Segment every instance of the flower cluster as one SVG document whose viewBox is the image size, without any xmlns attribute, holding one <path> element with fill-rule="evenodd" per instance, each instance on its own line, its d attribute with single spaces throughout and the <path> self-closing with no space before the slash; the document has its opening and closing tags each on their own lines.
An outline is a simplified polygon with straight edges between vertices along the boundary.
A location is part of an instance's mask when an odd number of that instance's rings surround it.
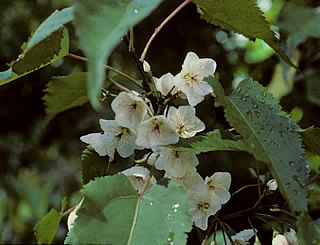
<svg viewBox="0 0 320 245">
<path fill-rule="evenodd" d="M 195 225 L 203 230 L 207 230 L 208 217 L 215 214 L 230 198 L 229 190 L 231 182 L 231 177 L 230 173 L 216 172 L 210 177 L 203 178 L 198 174 L 196 167 L 199 163 L 197 155 L 182 151 L 175 148 L 164 146 L 175 144 L 182 138 L 190 138 L 205 129 L 205 124 L 197 117 L 194 106 L 203 101 L 205 96 L 213 92 L 212 87 L 203 79 L 214 74 L 216 67 L 215 61 L 211 59 L 200 59 L 195 53 L 189 52 L 184 61 L 181 72 L 175 76 L 169 73 L 157 78 L 153 77 L 154 86 L 160 93 L 163 99 L 178 96 L 187 100 L 189 105 L 182 105 L 177 108 L 167 103 L 163 113 L 156 115 L 149 100 L 133 91 L 122 92 L 113 100 L 111 107 L 115 114 L 115 120 L 100 120 L 100 126 L 104 133 L 93 133 L 79 138 L 84 142 L 90 145 L 101 156 L 109 156 L 109 162 L 114 160 L 115 150 L 121 157 L 126 158 L 133 154 L 135 149 L 150 149 L 147 162 L 157 169 L 165 171 L 165 177 L 174 180 L 177 186 L 182 186 L 186 189 L 191 206 L 190 210 Z M 122 172 L 130 181 L 136 190 L 140 193 L 150 173 L 147 168 L 140 166 L 135 166 Z M 156 183 L 156 179 L 151 176 L 146 190 Z M 150 75 L 150 68 L 145 65 L 145 69 Z"/>
</svg>

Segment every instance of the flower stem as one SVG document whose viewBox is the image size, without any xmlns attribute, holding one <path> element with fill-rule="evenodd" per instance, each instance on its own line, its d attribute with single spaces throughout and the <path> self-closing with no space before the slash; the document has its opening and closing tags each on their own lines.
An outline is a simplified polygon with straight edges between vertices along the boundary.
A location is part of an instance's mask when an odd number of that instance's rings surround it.
<svg viewBox="0 0 320 245">
<path fill-rule="evenodd" d="M 133 78 L 126 74 L 110 66 L 106 65 L 104 65 L 106 69 L 110 70 L 126 78 L 132 82 L 139 87 L 143 89 L 145 88 L 137 81 Z M 68 53 L 67 56 L 68 56 L 75 59 L 83 61 L 88 62 L 88 59 L 84 57 L 80 56 L 70 53 Z"/>
<path fill-rule="evenodd" d="M 189 3 L 192 1 L 190 0 L 185 0 L 182 4 L 177 7 L 164 21 L 156 28 L 153 34 L 150 38 L 146 45 L 142 54 L 140 58 L 140 62 L 141 60 L 142 64 L 146 56 L 148 50 L 153 40 L 160 31 L 169 21 L 170 20 L 184 7 Z"/>
</svg>

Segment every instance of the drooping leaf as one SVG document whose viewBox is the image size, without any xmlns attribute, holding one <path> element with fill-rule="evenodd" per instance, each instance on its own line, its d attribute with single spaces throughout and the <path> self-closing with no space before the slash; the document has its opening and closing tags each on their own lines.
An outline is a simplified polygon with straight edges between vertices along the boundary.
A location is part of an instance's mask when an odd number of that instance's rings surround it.
<svg viewBox="0 0 320 245">
<path fill-rule="evenodd" d="M 243 142 L 239 140 L 239 141 L 234 140 L 222 139 L 221 132 L 217 129 L 211 132 L 210 132 L 205 136 L 197 136 L 190 138 L 184 139 L 180 139 L 178 143 L 177 144 L 172 146 L 172 147 L 188 152 L 195 154 L 198 154 L 203 152 L 218 151 L 246 151 L 245 146 Z"/>
<path fill-rule="evenodd" d="M 302 137 L 303 141 L 311 151 L 315 154 L 316 154 L 320 155 L 320 128 L 309 127 L 309 128 L 302 132 Z"/>
<path fill-rule="evenodd" d="M 55 77 L 47 84 L 47 88 L 44 90 L 46 93 L 43 98 L 45 102 L 46 108 L 46 115 L 45 124 L 47 124 L 58 114 L 72 108 L 82 105 L 88 101 L 86 86 L 86 73 L 82 72 L 72 73 L 71 75 L 62 77 Z"/>
<path fill-rule="evenodd" d="M 186 199 L 186 193 L 181 187 L 175 187 L 173 183 L 169 184 L 168 188 L 158 185 L 153 186 L 141 199 L 129 182 L 126 176 L 122 175 L 116 175 L 99 178 L 87 184 L 81 192 L 85 197 L 86 207 L 79 210 L 77 218 L 72 229 L 73 234 L 64 242 L 74 244 L 73 241 L 78 240 L 80 244 L 167 244 L 169 240 L 175 244 L 186 244 L 187 235 L 184 233 L 191 230 L 192 226 L 191 216 L 188 211 L 189 205 Z"/>
<path fill-rule="evenodd" d="M 320 244 L 320 230 L 317 226 L 316 224 L 311 218 L 307 212 L 304 212 L 299 215 L 297 223 L 298 231 L 297 235 L 299 240 L 299 244 L 302 245 Z"/>
<path fill-rule="evenodd" d="M 161 0 L 151 0 L 147 1 L 135 0 L 93 0 L 91 1 L 81 0 L 74 1 L 75 19 L 77 35 L 79 36 L 82 49 L 88 58 L 88 92 L 90 101 L 94 108 L 99 108 L 98 96 L 104 80 L 104 62 L 114 48 L 120 41 L 121 37 L 127 32 L 130 26 L 133 26 L 151 13 L 151 11 L 157 7 Z"/>
<path fill-rule="evenodd" d="M 52 208 L 47 215 L 40 220 L 35 226 L 34 229 L 38 244 L 51 244 L 54 238 L 59 224 L 62 218 L 62 217 L 56 210 Z"/>
<path fill-rule="evenodd" d="M 224 29 L 242 34 L 252 40 L 258 38 L 263 40 L 279 54 L 284 61 L 293 66 L 294 66 L 281 47 L 274 34 L 270 29 L 270 24 L 266 20 L 262 12 L 258 7 L 256 1 L 248 0 L 216 0 L 212 1 L 204 0 L 192 0 L 201 10 L 201 18 L 212 24 L 217 25 Z"/>
<path fill-rule="evenodd" d="M 63 57 L 68 53 L 69 49 L 69 37 L 67 29 L 62 27 L 58 30 L 54 32 L 48 37 L 37 44 L 21 55 L 14 63 L 12 67 L 4 72 L 0 72 L 0 85 L 3 85 L 7 83 L 17 79 L 27 74 L 42 68 Z"/>
<path fill-rule="evenodd" d="M 306 166 L 307 162 L 304 157 L 304 152 L 300 136 L 297 130 L 298 126 L 291 121 L 282 111 L 278 101 L 259 84 L 250 79 L 246 79 L 241 82 L 233 93 L 229 97 L 217 96 L 218 101 L 225 109 L 225 115 L 227 120 L 236 130 L 242 137 L 248 151 L 254 155 L 256 159 L 265 162 L 275 178 L 277 179 L 280 190 L 284 196 L 288 201 L 290 208 L 295 211 L 303 211 L 307 209 L 306 192 L 304 184 L 307 180 L 308 175 Z M 214 81 L 214 90 L 221 90 L 221 85 Z"/>
<path fill-rule="evenodd" d="M 109 175 L 113 175 L 126 169 L 133 165 L 134 161 L 134 154 L 127 158 L 122 158 L 117 154 L 115 154 L 115 159 L 110 164 L 108 156 L 102 157 L 97 154 L 93 148 L 87 147 L 83 152 L 81 157 L 82 163 L 82 176 L 83 184 L 87 184 L 91 180 L 95 179 L 95 178 L 104 176 Z"/>
</svg>

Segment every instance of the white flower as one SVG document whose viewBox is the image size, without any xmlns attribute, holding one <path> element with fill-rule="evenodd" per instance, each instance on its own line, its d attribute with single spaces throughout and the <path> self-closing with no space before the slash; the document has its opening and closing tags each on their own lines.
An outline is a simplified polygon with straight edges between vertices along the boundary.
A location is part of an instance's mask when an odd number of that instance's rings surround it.
<svg viewBox="0 0 320 245">
<path fill-rule="evenodd" d="M 205 183 L 207 187 L 212 198 L 221 202 L 221 204 L 224 204 L 229 201 L 230 197 L 229 189 L 231 184 L 231 175 L 227 172 L 215 172 L 210 178 L 208 177 L 205 178 Z"/>
<path fill-rule="evenodd" d="M 75 208 L 69 215 L 67 221 L 68 231 L 70 231 L 70 230 L 73 226 L 73 224 L 75 220 L 78 216 L 76 214 L 77 212 L 80 208 L 84 199 L 84 196 L 79 203 Z"/>
<path fill-rule="evenodd" d="M 167 178 L 175 180 L 175 185 L 178 186 L 183 186 L 185 189 L 190 190 L 193 188 L 198 187 L 196 186 L 204 185 L 204 181 L 200 175 L 197 171 L 196 168 L 188 168 L 186 171 L 185 175 L 179 178 L 172 176 L 167 173 L 166 173 L 164 177 Z"/>
<path fill-rule="evenodd" d="M 127 169 L 121 172 L 123 174 L 127 176 L 129 178 L 128 179 L 132 185 L 137 191 L 139 193 L 140 193 L 149 175 L 150 171 L 146 168 L 138 166 L 134 166 L 134 167 Z M 152 176 L 147 186 L 146 191 L 150 189 L 150 188 L 157 183 L 156 179 Z"/>
<path fill-rule="evenodd" d="M 142 121 L 146 115 L 147 114 L 147 110 L 145 104 L 145 102 L 139 97 L 130 93 L 124 92 L 122 92 L 112 101 L 111 106 L 112 108 L 115 113 L 115 121 L 120 125 L 124 127 L 130 128 L 132 130 L 136 130 L 138 126 Z"/>
<path fill-rule="evenodd" d="M 171 93 L 172 95 L 176 93 L 177 92 L 177 88 L 175 87 L 174 80 L 174 76 L 170 73 L 166 73 L 158 79 L 159 78 L 153 77 L 153 78 L 156 88 L 162 95 L 166 96 L 171 90 Z"/>
<path fill-rule="evenodd" d="M 290 245 L 298 245 L 298 242 L 295 230 L 291 228 L 290 227 L 290 232 L 284 232 L 284 236 L 285 236 L 289 244 Z"/>
<path fill-rule="evenodd" d="M 221 208 L 221 204 L 211 199 L 207 188 L 203 185 L 202 184 L 202 188 L 197 188 L 197 190 L 194 190 L 188 191 L 188 199 L 191 207 L 189 210 L 192 216 L 192 220 L 199 229 L 205 230 L 207 229 L 208 221 L 209 216 L 213 215 Z"/>
<path fill-rule="evenodd" d="M 188 138 L 193 137 L 196 133 L 204 130 L 205 129 L 205 125 L 199 118 L 195 116 L 195 110 L 196 109 L 191 106 L 181 106 L 177 109 L 174 107 L 170 107 L 168 113 L 167 117 L 175 126 L 177 133 L 183 138 Z"/>
<path fill-rule="evenodd" d="M 169 148 L 165 148 L 164 150 L 160 152 L 160 155 L 156 161 L 154 167 L 160 170 L 165 170 L 169 175 L 174 177 L 179 178 L 183 177 L 188 169 L 196 166 L 200 163 L 199 162 L 195 154 L 178 150 L 176 149 Z"/>
<path fill-rule="evenodd" d="M 148 62 L 144 60 L 143 63 L 143 67 L 145 73 L 146 71 L 146 73 L 150 72 L 151 68 Z"/>
<path fill-rule="evenodd" d="M 174 144 L 178 142 L 180 136 L 176 132 L 169 120 L 162 115 L 156 116 L 149 118 L 151 119 L 146 120 L 139 124 L 137 131 L 137 135 L 136 144 L 143 147 L 147 148 L 151 148 L 157 146 L 163 145 Z"/>
<path fill-rule="evenodd" d="M 190 105 L 194 106 L 203 101 L 204 100 L 204 96 L 213 92 L 212 87 L 208 83 L 203 80 L 204 78 L 209 76 L 213 76 L 216 68 L 216 62 L 212 59 L 204 58 L 206 59 L 200 59 L 194 52 L 189 52 L 186 57 L 182 66 L 182 71 L 176 75 L 174 80 L 176 87 L 184 93 L 187 97 L 188 101 Z"/>
<path fill-rule="evenodd" d="M 255 235 L 253 229 L 246 229 L 232 236 L 231 237 L 235 244 L 244 245 L 249 244 L 248 240 L 249 240 Z M 230 239 L 229 241 L 228 239 L 227 245 L 231 245 Z"/>
<path fill-rule="evenodd" d="M 95 149 L 95 150 L 100 156 L 104 156 L 109 155 L 109 162 L 113 161 L 114 157 L 115 149 L 116 149 L 120 156 L 124 158 L 128 157 L 133 154 L 134 150 L 136 147 L 135 143 L 136 137 L 133 131 L 128 128 L 123 127 L 119 125 L 113 120 L 106 120 L 100 119 L 100 126 L 104 132 L 103 134 L 97 133 L 86 135 L 81 137 L 80 140 L 88 144 Z"/>
<path fill-rule="evenodd" d="M 272 245 L 289 245 L 289 244 L 285 236 L 280 234 L 278 234 L 274 236 L 272 240 Z"/>
<path fill-rule="evenodd" d="M 274 179 L 272 179 L 267 182 L 267 186 L 270 192 L 271 191 L 275 191 L 277 189 L 278 185 L 276 180 Z"/>
</svg>

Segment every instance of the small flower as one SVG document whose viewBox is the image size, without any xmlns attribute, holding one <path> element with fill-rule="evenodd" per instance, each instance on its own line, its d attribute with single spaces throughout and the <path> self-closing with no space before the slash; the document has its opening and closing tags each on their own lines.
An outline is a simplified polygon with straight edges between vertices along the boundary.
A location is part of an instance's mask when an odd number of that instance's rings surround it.
<svg viewBox="0 0 320 245">
<path fill-rule="evenodd" d="M 80 208 L 83 202 L 84 198 L 84 196 L 79 203 L 75 208 L 69 215 L 67 221 L 68 231 L 70 231 L 73 226 L 74 221 L 75 221 L 78 216 L 76 214 L 77 212 Z"/>
<path fill-rule="evenodd" d="M 151 119 L 146 120 L 139 124 L 137 131 L 137 135 L 136 144 L 143 147 L 147 148 L 151 148 L 157 146 L 163 145 L 174 144 L 178 142 L 180 136 L 176 132 L 169 120 L 162 115 L 156 116 L 149 118 Z"/>
<path fill-rule="evenodd" d="M 224 204 L 229 201 L 230 197 L 229 189 L 231 184 L 231 175 L 227 172 L 215 172 L 210 178 L 208 177 L 205 178 L 205 183 L 208 189 L 211 196 L 214 200 L 218 200 L 223 204 Z"/>
<path fill-rule="evenodd" d="M 201 189 L 199 188 L 195 190 L 188 191 L 188 199 L 191 207 L 189 210 L 192 216 L 192 220 L 198 228 L 203 229 L 201 230 L 206 230 L 208 225 L 208 220 L 209 216 L 216 214 L 217 211 L 221 209 L 221 204 L 211 199 L 207 188 L 203 185 Z"/>
<path fill-rule="evenodd" d="M 141 192 L 144 185 L 150 173 L 150 171 L 146 168 L 138 166 L 134 166 L 134 167 L 127 169 L 121 172 L 123 174 L 127 176 L 129 181 L 139 194 Z M 150 188 L 157 183 L 156 179 L 152 176 L 147 186 L 146 191 L 150 189 Z"/>
<path fill-rule="evenodd" d="M 246 229 L 232 236 L 231 237 L 234 242 L 239 245 L 245 245 L 250 243 L 248 242 L 255 234 L 253 229 Z M 231 243 L 229 239 L 227 245 L 231 245 Z"/>
<path fill-rule="evenodd" d="M 100 156 L 104 156 L 109 155 L 109 162 L 113 161 L 115 151 L 116 149 L 120 156 L 124 158 L 128 157 L 133 154 L 134 150 L 136 147 L 135 143 L 136 137 L 133 131 L 128 128 L 123 127 L 119 125 L 113 120 L 106 120 L 100 119 L 100 126 L 104 132 L 103 134 L 97 133 L 86 135 L 81 137 L 80 140 L 88 144 L 95 149 L 95 150 Z"/>
<path fill-rule="evenodd" d="M 278 187 L 277 181 L 274 179 L 272 179 L 267 182 L 267 186 L 269 191 L 275 191 Z"/>
<path fill-rule="evenodd" d="M 273 239 L 272 240 L 272 245 L 290 245 L 287 240 L 285 236 L 278 233 L 279 234 L 274 235 Z"/>
<path fill-rule="evenodd" d="M 143 63 L 143 68 L 144 72 L 148 73 L 149 71 L 150 73 L 151 68 L 148 62 L 144 60 Z"/>
<path fill-rule="evenodd" d="M 186 57 L 182 66 L 182 71 L 176 75 L 174 80 L 176 87 L 184 93 L 187 97 L 188 101 L 191 106 L 195 106 L 196 105 L 204 100 L 204 96 L 213 92 L 212 87 L 208 83 L 203 80 L 204 78 L 209 76 L 213 76 L 216 68 L 216 62 L 212 59 L 204 58 L 206 59 L 200 59 L 194 52 L 189 52 Z"/>
<path fill-rule="evenodd" d="M 192 137 L 197 133 L 202 131 L 205 129 L 205 125 L 199 118 L 195 116 L 195 110 L 196 109 L 191 106 L 181 106 L 177 109 L 174 107 L 170 107 L 168 113 L 167 117 L 175 126 L 177 133 L 183 138 L 188 138 Z"/>
<path fill-rule="evenodd" d="M 170 91 L 172 95 L 176 93 L 177 91 L 177 89 L 174 84 L 174 76 L 170 73 L 166 73 L 158 79 L 159 78 L 153 77 L 156 88 L 162 95 L 167 96 Z"/>
<path fill-rule="evenodd" d="M 199 162 L 195 154 L 178 150 L 177 149 L 165 148 L 164 150 L 160 152 L 160 156 L 158 158 L 155 163 L 155 168 L 159 169 L 160 170 L 165 170 L 169 175 L 174 177 L 179 178 L 183 177 L 188 169 L 196 166 L 200 163 Z"/>
<path fill-rule="evenodd" d="M 139 97 L 130 93 L 124 92 L 122 92 L 112 101 L 111 106 L 112 108 L 115 113 L 115 121 L 120 125 L 124 127 L 130 128 L 130 129 L 135 131 L 139 125 L 145 117 L 147 113 L 147 108 L 146 110 L 145 102 Z"/>
<path fill-rule="evenodd" d="M 175 180 L 175 185 L 178 186 L 183 186 L 185 189 L 190 190 L 193 188 L 195 188 L 204 184 L 204 181 L 200 175 L 197 171 L 196 168 L 192 167 L 194 168 L 188 168 L 186 171 L 185 175 L 179 178 L 177 177 L 172 176 L 167 173 L 166 173 L 164 177 L 167 178 Z"/>
</svg>

